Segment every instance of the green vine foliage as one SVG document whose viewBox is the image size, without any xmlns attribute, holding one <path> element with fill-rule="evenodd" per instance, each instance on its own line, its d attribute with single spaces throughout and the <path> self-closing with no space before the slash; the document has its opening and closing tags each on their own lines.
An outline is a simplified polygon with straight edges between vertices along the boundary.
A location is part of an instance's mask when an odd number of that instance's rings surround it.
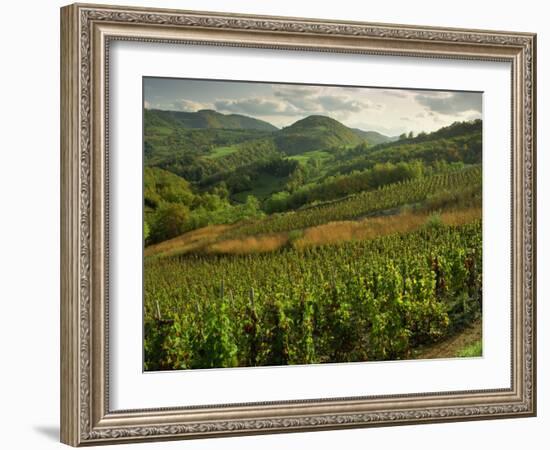
<svg viewBox="0 0 550 450">
<path fill-rule="evenodd" d="M 462 328 L 480 316 L 482 304 L 482 268 L 481 221 L 470 224 L 456 227 L 436 223 L 409 234 L 398 234 L 371 240 L 300 249 L 288 247 L 272 253 L 240 256 L 194 255 L 146 260 L 145 281 L 145 370 L 157 370 L 392 360 L 409 358 L 416 347 L 437 341 Z"/>
</svg>

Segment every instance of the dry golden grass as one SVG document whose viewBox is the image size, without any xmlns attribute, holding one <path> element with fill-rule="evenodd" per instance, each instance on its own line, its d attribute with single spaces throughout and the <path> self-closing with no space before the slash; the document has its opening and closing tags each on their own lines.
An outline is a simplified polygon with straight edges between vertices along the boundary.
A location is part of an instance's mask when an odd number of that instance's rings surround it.
<svg viewBox="0 0 550 450">
<path fill-rule="evenodd" d="M 147 247 L 144 252 L 145 256 L 159 255 L 166 256 L 195 251 L 218 239 L 223 233 L 232 227 L 232 225 L 212 225 L 188 232 L 175 238 Z"/>
<path fill-rule="evenodd" d="M 223 234 L 234 226 L 231 225 L 218 225 L 206 227 L 186 233 L 178 237 L 146 248 L 145 256 L 159 255 L 166 256 L 191 252 L 202 252 L 214 254 L 236 254 L 263 253 L 278 250 L 289 243 L 289 233 L 268 234 L 223 240 Z M 295 248 L 332 244 L 354 240 L 360 240 L 371 239 L 396 233 L 404 233 L 413 231 L 426 224 L 430 214 L 424 213 L 405 212 L 397 215 L 373 217 L 355 221 L 347 221 L 331 222 L 303 230 L 302 235 L 291 242 Z M 462 225 L 481 218 L 481 208 L 475 207 L 453 211 L 447 211 L 440 214 L 441 222 L 447 225 Z"/>
<path fill-rule="evenodd" d="M 414 230 L 424 224 L 426 219 L 426 215 L 403 214 L 398 215 L 370 218 L 357 221 L 349 221 L 331 222 L 304 230 L 303 236 L 294 241 L 294 246 L 298 248 L 336 243 L 353 240 L 364 240 L 396 233 L 400 233 Z"/>
<path fill-rule="evenodd" d="M 292 244 L 298 248 L 320 245 L 331 244 L 353 240 L 373 239 L 377 237 L 414 231 L 424 225 L 429 217 L 427 213 L 403 213 L 397 215 L 369 218 L 358 221 L 349 221 L 333 222 L 305 229 L 302 237 L 295 240 Z M 447 225 L 461 225 L 472 221 L 481 217 L 481 208 L 472 208 L 471 209 L 445 212 L 440 215 L 442 222 Z"/>
<path fill-rule="evenodd" d="M 462 225 L 482 218 L 482 212 L 481 207 L 474 207 L 466 209 L 445 212 L 441 214 L 442 221 L 447 225 Z"/>
<path fill-rule="evenodd" d="M 288 237 L 286 233 L 280 233 L 274 234 L 247 237 L 239 239 L 232 239 L 218 242 L 208 245 L 204 250 L 209 253 L 238 254 L 259 253 L 275 251 L 285 245 L 288 241 Z"/>
</svg>

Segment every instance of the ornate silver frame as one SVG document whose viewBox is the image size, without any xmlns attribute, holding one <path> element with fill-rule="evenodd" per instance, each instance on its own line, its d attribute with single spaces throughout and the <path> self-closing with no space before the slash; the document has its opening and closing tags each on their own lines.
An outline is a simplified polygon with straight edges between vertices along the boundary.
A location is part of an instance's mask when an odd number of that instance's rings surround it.
<svg viewBox="0 0 550 450">
<path fill-rule="evenodd" d="M 536 34 L 526 33 L 425 27 L 220 13 L 182 11 L 76 4 L 61 8 L 61 426 L 61 442 L 75 446 L 153 440 L 208 437 L 481 419 L 534 416 L 536 412 L 536 338 L 535 333 L 536 219 L 535 164 Z M 512 270 L 512 383 L 511 388 L 479 391 L 413 394 L 378 397 L 244 404 L 240 405 L 129 411 L 110 411 L 108 394 L 108 301 L 105 290 L 108 285 L 107 256 L 107 162 L 108 112 L 106 108 L 109 44 L 114 40 L 130 40 L 298 50 L 507 61 L 512 65 Z"/>
</svg>

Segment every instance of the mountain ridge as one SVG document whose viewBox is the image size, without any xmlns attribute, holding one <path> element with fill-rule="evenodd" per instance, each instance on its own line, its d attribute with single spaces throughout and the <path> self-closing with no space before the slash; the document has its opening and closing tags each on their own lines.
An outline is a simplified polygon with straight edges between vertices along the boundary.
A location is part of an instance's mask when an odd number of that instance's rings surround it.
<svg viewBox="0 0 550 450">
<path fill-rule="evenodd" d="M 285 127 L 279 128 L 268 122 L 248 115 L 232 113 L 225 114 L 212 109 L 203 109 L 192 112 L 150 108 L 145 110 L 146 122 L 160 124 L 167 126 L 177 125 L 187 129 L 222 129 L 235 130 L 239 129 L 246 130 L 281 132 L 287 134 L 289 129 L 294 131 L 297 127 L 304 128 L 303 124 L 309 124 L 323 122 L 332 124 L 337 123 L 352 131 L 359 138 L 367 141 L 370 146 L 395 141 L 398 137 L 388 136 L 374 130 L 365 130 L 358 128 L 349 127 L 339 121 L 328 116 L 313 114 L 300 119 Z"/>
<path fill-rule="evenodd" d="M 268 122 L 248 116 L 239 114 L 224 114 L 211 109 L 204 109 L 193 112 L 153 109 L 146 109 L 145 112 L 146 119 L 156 118 L 163 122 L 175 124 L 188 129 L 236 129 L 266 131 L 276 131 L 279 129 Z"/>
</svg>

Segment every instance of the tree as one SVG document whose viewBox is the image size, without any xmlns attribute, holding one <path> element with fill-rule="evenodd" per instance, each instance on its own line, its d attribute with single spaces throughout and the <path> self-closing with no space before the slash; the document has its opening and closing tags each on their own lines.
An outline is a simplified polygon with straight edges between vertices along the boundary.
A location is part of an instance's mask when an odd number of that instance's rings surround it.
<svg viewBox="0 0 550 450">
<path fill-rule="evenodd" d="M 222 180 L 220 183 L 215 186 L 211 189 L 212 194 L 216 195 L 222 199 L 226 199 L 229 198 L 229 190 L 226 183 Z"/>
<path fill-rule="evenodd" d="M 184 179 L 168 171 L 155 167 L 146 167 L 144 171 L 144 200 L 146 205 L 152 208 L 156 208 L 159 203 L 164 202 L 190 204 L 194 196 L 190 184 Z"/>
<path fill-rule="evenodd" d="M 144 242 L 146 242 L 150 235 L 150 229 L 149 224 L 145 221 L 144 220 L 143 229 L 143 236 Z"/>
<path fill-rule="evenodd" d="M 185 232 L 189 216 L 189 209 L 184 205 L 177 203 L 162 203 L 157 210 L 154 217 L 154 221 L 151 225 L 151 230 L 150 234 L 152 242 L 160 242 L 177 236 Z"/>
<path fill-rule="evenodd" d="M 284 188 L 290 192 L 296 191 L 299 187 L 303 185 L 305 181 L 305 175 L 303 167 L 300 163 L 294 171 L 290 176 Z"/>
<path fill-rule="evenodd" d="M 271 214 L 275 212 L 280 212 L 285 211 L 288 207 L 288 199 L 290 195 L 287 191 L 281 191 L 273 194 L 271 196 L 265 203 L 265 209 L 268 214 Z"/>
<path fill-rule="evenodd" d="M 246 199 L 245 205 L 242 205 L 242 218 L 254 218 L 262 215 L 262 212 L 260 208 L 260 203 L 258 199 L 253 195 L 249 195 Z"/>
</svg>

